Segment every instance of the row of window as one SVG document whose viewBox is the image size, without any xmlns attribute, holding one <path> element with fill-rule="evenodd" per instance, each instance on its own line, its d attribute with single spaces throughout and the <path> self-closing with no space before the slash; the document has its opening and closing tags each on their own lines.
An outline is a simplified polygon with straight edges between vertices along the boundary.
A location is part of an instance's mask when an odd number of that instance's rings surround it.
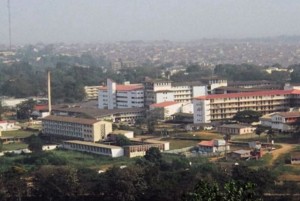
<svg viewBox="0 0 300 201">
<path fill-rule="evenodd" d="M 102 147 L 91 146 L 87 145 L 76 144 L 65 142 L 65 144 L 70 146 L 72 149 L 81 150 L 87 151 L 96 152 L 103 154 L 112 154 L 111 149 Z"/>
</svg>

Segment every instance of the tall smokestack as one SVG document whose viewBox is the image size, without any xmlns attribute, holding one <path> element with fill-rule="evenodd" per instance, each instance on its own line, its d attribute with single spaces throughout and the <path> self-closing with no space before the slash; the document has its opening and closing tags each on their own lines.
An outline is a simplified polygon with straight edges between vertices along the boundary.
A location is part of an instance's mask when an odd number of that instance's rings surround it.
<svg viewBox="0 0 300 201">
<path fill-rule="evenodd" d="M 52 108 L 51 105 L 51 75 L 49 70 L 48 72 L 48 105 L 49 115 L 51 115 Z"/>
</svg>

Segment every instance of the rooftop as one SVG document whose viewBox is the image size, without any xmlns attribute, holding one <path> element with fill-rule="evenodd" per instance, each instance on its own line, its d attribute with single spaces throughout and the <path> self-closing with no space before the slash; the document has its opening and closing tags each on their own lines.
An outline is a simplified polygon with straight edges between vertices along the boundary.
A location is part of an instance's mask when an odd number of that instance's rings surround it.
<svg viewBox="0 0 300 201">
<path fill-rule="evenodd" d="M 227 128 L 244 128 L 251 127 L 251 125 L 239 124 L 225 124 L 218 127 Z"/>
<path fill-rule="evenodd" d="M 174 82 L 173 81 L 172 86 L 203 86 L 204 84 L 202 82 L 198 81 L 195 81 L 191 82 Z"/>
<path fill-rule="evenodd" d="M 187 113 L 179 112 L 174 114 L 171 116 L 175 116 L 186 117 L 191 117 L 192 118 L 194 114 L 192 113 Z"/>
<path fill-rule="evenodd" d="M 157 108 L 162 108 L 173 105 L 177 104 L 181 104 L 174 101 L 166 101 L 164 102 L 152 104 L 151 103 L 150 107 Z"/>
<path fill-rule="evenodd" d="M 242 154 L 249 154 L 250 152 L 250 150 L 235 150 L 237 151 L 233 151 L 233 153 Z"/>
<path fill-rule="evenodd" d="M 130 108 L 112 109 L 100 109 L 93 107 L 71 107 L 60 105 L 62 106 L 54 106 L 52 110 L 53 111 L 65 112 L 76 113 L 84 114 L 93 118 L 99 118 L 108 116 L 113 115 L 127 113 L 133 113 L 142 112 L 146 110 L 143 108 Z"/>
<path fill-rule="evenodd" d="M 213 147 L 214 145 L 214 141 L 212 140 L 208 141 L 202 141 L 199 143 L 198 144 L 198 145 L 203 146 Z"/>
<path fill-rule="evenodd" d="M 127 85 L 116 85 L 116 90 L 119 91 L 131 91 L 141 89 L 142 89 L 145 87 L 141 84 L 129 84 Z M 99 90 L 107 90 L 107 86 L 101 86 L 100 85 Z"/>
<path fill-rule="evenodd" d="M 276 113 L 272 115 L 278 115 L 286 118 L 295 117 L 300 117 L 300 112 L 279 112 L 281 113 Z"/>
<path fill-rule="evenodd" d="M 134 131 L 128 130 L 115 130 L 110 133 L 111 134 L 122 134 L 123 135 L 128 133 L 132 133 Z"/>
<path fill-rule="evenodd" d="M 78 118 L 66 116 L 60 116 L 50 115 L 42 119 L 43 120 L 57 121 L 73 123 L 86 124 L 91 125 L 95 123 L 99 122 L 99 120 L 91 119 L 82 118 Z"/>
<path fill-rule="evenodd" d="M 69 141 L 65 141 L 65 142 L 77 144 L 84 145 L 92 146 L 97 147 L 108 148 L 115 149 L 119 149 L 122 147 L 111 145 L 109 145 L 97 143 L 82 141 L 76 140 L 73 140 Z"/>
<path fill-rule="evenodd" d="M 280 95 L 284 95 L 299 94 L 300 96 L 300 90 L 269 90 L 267 91 L 246 92 L 238 93 L 220 94 L 216 94 L 203 96 L 196 97 L 195 99 L 202 100 L 216 99 L 231 98 L 247 97 L 252 96 L 263 96 Z"/>
</svg>

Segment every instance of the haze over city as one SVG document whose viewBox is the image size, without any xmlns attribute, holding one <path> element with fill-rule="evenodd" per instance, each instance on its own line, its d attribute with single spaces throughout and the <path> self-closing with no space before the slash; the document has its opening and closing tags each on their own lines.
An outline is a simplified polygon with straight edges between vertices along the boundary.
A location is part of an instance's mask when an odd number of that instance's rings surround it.
<svg viewBox="0 0 300 201">
<path fill-rule="evenodd" d="M 282 35 L 300 35 L 300 26 L 297 26 L 300 15 L 300 2 L 296 0 L 281 1 L 277 0 L 268 0 L 264 1 L 258 0 L 228 0 L 224 1 L 210 0 L 192 1 L 170 0 L 154 0 L 150 1 L 144 0 L 75 0 L 28 0 L 24 1 L 10 0 L 11 10 L 12 40 L 13 44 L 33 44 L 38 42 L 51 43 L 61 42 L 72 43 L 109 42 L 135 40 L 165 40 L 180 41 L 195 40 L 203 38 L 234 38 L 257 37 L 270 37 Z M 0 3 L 0 44 L 8 44 L 8 12 L 7 1 L 3 0 Z"/>
</svg>

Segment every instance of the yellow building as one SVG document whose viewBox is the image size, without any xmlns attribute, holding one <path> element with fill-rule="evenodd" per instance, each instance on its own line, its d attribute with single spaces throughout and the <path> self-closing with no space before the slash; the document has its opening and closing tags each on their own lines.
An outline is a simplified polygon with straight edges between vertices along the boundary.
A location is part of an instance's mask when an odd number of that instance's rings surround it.
<svg viewBox="0 0 300 201">
<path fill-rule="evenodd" d="M 112 123 L 110 122 L 92 119 L 78 118 L 71 117 L 65 116 L 57 116 L 51 115 L 42 119 L 42 133 L 51 137 L 62 139 L 70 139 L 88 141 L 95 142 L 106 138 L 106 137 L 112 130 Z"/>
</svg>

